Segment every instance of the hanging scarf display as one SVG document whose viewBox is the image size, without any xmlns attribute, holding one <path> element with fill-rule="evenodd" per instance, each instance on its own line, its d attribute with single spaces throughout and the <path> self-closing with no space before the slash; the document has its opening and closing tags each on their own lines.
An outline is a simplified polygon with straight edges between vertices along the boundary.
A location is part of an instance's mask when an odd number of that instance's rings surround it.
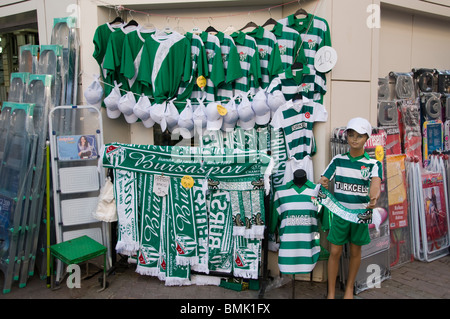
<svg viewBox="0 0 450 319">
<path fill-rule="evenodd" d="M 145 275 L 158 276 L 159 272 L 159 267 L 158 263 L 160 254 L 162 214 L 163 210 L 163 198 L 155 194 L 153 190 L 154 184 L 154 176 L 149 174 L 141 174 L 142 183 L 141 188 L 140 204 L 141 215 L 140 244 L 136 272 Z"/>
<path fill-rule="evenodd" d="M 230 199 L 229 192 L 223 191 L 213 191 L 208 195 L 209 221 L 209 243 L 208 252 L 209 256 L 208 267 L 210 271 L 215 271 L 227 273 L 231 273 L 232 269 L 232 255 L 233 247 L 232 224 Z"/>
<path fill-rule="evenodd" d="M 135 172 L 124 170 L 114 170 L 114 194 L 116 201 L 117 208 L 119 233 L 116 248 L 116 252 L 131 256 L 137 252 L 139 248 L 139 241 L 138 226 L 137 179 Z"/>
<path fill-rule="evenodd" d="M 193 187 L 193 193 L 194 215 L 196 227 L 196 234 L 198 246 L 198 263 L 191 266 L 192 270 L 208 274 L 209 273 L 208 264 L 208 240 L 209 236 L 208 225 L 208 213 L 206 203 L 206 181 L 202 180 L 196 181 Z"/>
<path fill-rule="evenodd" d="M 372 210 L 360 209 L 355 210 L 351 210 L 345 207 L 338 201 L 335 198 L 328 190 L 321 186 L 317 197 L 311 197 L 311 201 L 316 205 L 322 205 L 334 214 L 342 218 L 343 219 L 353 223 L 368 224 L 372 224 Z"/>
<path fill-rule="evenodd" d="M 237 236 L 234 241 L 233 258 L 233 275 L 236 277 L 240 277 L 248 279 L 257 279 L 259 271 L 259 264 L 261 245 L 261 241 L 256 239 L 248 239 L 241 236 Z"/>
</svg>

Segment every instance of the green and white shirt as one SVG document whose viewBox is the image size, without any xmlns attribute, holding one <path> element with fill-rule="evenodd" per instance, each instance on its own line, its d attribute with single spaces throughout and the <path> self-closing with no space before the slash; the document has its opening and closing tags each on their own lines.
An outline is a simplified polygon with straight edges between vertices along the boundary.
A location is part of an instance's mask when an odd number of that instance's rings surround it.
<svg viewBox="0 0 450 319">
<path fill-rule="evenodd" d="M 202 32 L 200 36 L 205 45 L 206 52 L 208 64 L 208 75 L 205 89 L 206 97 L 206 101 L 211 101 L 211 102 L 216 100 L 215 91 L 216 93 L 216 87 L 225 81 L 225 74 L 219 38 L 217 36 L 210 34 L 206 32 Z"/>
<path fill-rule="evenodd" d="M 280 53 L 277 41 L 277 39 L 274 34 L 260 26 L 251 31 L 246 34 L 254 38 L 257 44 L 259 55 L 261 71 L 261 88 L 264 89 L 268 87 L 272 79 L 284 70 L 282 65 Z"/>
<path fill-rule="evenodd" d="M 140 95 L 142 93 L 146 94 L 147 96 L 151 96 L 152 94 L 151 88 L 147 87 L 143 85 L 138 81 L 136 81 L 139 71 L 139 67 L 141 60 L 143 48 L 145 41 L 148 37 L 155 32 L 155 30 L 143 29 L 139 29 L 135 32 L 131 32 L 125 35 L 121 60 L 120 73 L 128 79 L 128 83 L 129 87 L 132 92 Z"/>
<path fill-rule="evenodd" d="M 294 29 L 280 23 L 277 23 L 271 31 L 276 37 L 280 53 L 282 64 L 284 70 L 293 64 L 296 55 L 301 42 L 300 34 Z"/>
<path fill-rule="evenodd" d="M 187 38 L 176 32 L 161 35 L 157 32 L 149 37 L 145 42 L 143 51 L 137 80 L 152 88 L 155 103 L 161 103 L 176 96 L 181 82 L 188 81 L 191 75 L 191 44 Z"/>
<path fill-rule="evenodd" d="M 259 82 L 261 78 L 261 70 L 257 44 L 255 40 L 241 31 L 237 31 L 232 34 L 231 35 L 235 42 L 240 58 L 240 64 L 243 72 L 243 76 L 234 82 L 234 96 L 239 95 L 246 95 L 250 91 L 251 94 L 256 94 L 256 92 L 259 87 Z"/>
<path fill-rule="evenodd" d="M 280 245 L 278 255 L 278 264 L 281 273 L 289 274 L 310 273 L 314 268 L 320 254 L 320 245 L 318 241 L 318 207 L 311 202 L 311 196 L 317 197 L 319 188 L 308 180 L 302 187 L 297 186 L 292 181 L 282 186 L 277 190 L 274 196 L 274 205 L 272 213 L 272 221 L 278 222 L 271 225 L 271 230 L 274 231 L 277 223 L 279 224 L 279 229 Z"/>
<path fill-rule="evenodd" d="M 332 160 L 322 175 L 330 180 L 334 179 L 334 196 L 344 207 L 351 209 L 365 209 L 370 200 L 369 195 L 370 180 L 374 177 L 382 178 L 382 164 L 377 160 L 370 158 L 366 152 L 362 156 L 355 158 L 351 157 L 349 153 L 336 155 Z"/>
<path fill-rule="evenodd" d="M 289 101 L 280 106 L 274 114 L 270 124 L 275 129 L 283 129 L 289 158 L 293 158 L 300 160 L 307 156 L 311 156 L 315 154 L 315 145 L 313 133 L 313 128 L 314 122 L 319 121 L 325 122 L 327 120 L 328 114 L 324 107 L 320 104 L 308 99 L 303 100 Z"/>
<path fill-rule="evenodd" d="M 110 35 L 116 30 L 123 26 L 123 24 L 114 24 L 106 23 L 99 26 L 96 30 L 93 37 L 94 49 L 93 56 L 99 65 L 101 72 L 101 74 L 103 81 L 106 77 L 106 71 L 103 67 L 104 59 L 109 39 Z"/>
<path fill-rule="evenodd" d="M 243 73 L 240 63 L 240 59 L 235 42 L 231 36 L 222 32 L 218 32 L 216 35 L 219 40 L 220 44 L 222 58 L 225 75 L 225 82 L 223 82 L 217 87 L 216 98 L 217 101 L 228 101 L 233 95 L 233 84 L 235 80 L 242 77 Z"/>
<path fill-rule="evenodd" d="M 198 77 L 202 76 L 206 78 L 208 74 L 207 58 L 204 44 L 201 38 L 196 34 L 190 32 L 186 32 L 185 36 L 191 43 L 191 73 L 190 77 L 188 81 L 182 81 L 179 86 L 177 99 L 174 103 L 180 113 L 185 108 L 186 104 L 186 100 L 190 98 L 201 98 L 203 92 L 200 89 L 197 84 Z"/>
<path fill-rule="evenodd" d="M 134 26 L 130 26 L 126 28 L 122 26 L 110 35 L 107 47 L 105 54 L 103 67 L 107 70 L 107 78 L 104 80 L 111 85 L 113 85 L 115 80 L 118 84 L 122 83 L 121 89 L 128 91 L 130 90 L 128 80 L 120 71 L 122 60 L 123 46 L 126 34 L 131 32 L 135 32 L 139 27 Z M 124 94 L 122 91 L 122 95 Z"/>
<path fill-rule="evenodd" d="M 303 50 L 307 59 L 307 64 L 311 71 L 310 75 L 313 79 L 305 81 L 308 83 L 314 82 L 318 86 L 322 87 L 322 91 L 326 92 L 326 78 L 325 73 L 317 72 L 314 67 L 314 61 L 316 52 L 323 46 L 331 46 L 331 40 L 330 29 L 326 20 L 320 17 L 314 16 L 311 14 L 304 18 L 298 18 L 293 14 L 285 18 L 278 20 L 279 23 L 290 27 L 299 32 L 302 41 L 301 46 L 301 50 Z"/>
</svg>

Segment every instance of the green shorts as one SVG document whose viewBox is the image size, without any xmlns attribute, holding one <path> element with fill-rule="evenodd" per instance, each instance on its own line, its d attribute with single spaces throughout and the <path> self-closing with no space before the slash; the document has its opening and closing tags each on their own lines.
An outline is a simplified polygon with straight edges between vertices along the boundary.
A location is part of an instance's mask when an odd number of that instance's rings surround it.
<svg viewBox="0 0 450 319">
<path fill-rule="evenodd" d="M 370 243 L 370 237 L 369 233 L 368 224 L 358 224 L 347 221 L 338 216 L 333 215 L 330 230 L 327 238 L 329 242 L 335 245 L 342 245 L 348 242 L 360 246 L 365 245 Z"/>
</svg>

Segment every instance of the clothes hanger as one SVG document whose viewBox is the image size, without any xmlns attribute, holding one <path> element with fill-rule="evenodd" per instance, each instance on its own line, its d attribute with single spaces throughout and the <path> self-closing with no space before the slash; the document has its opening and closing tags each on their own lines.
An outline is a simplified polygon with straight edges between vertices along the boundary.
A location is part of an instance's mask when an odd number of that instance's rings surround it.
<svg viewBox="0 0 450 319">
<path fill-rule="evenodd" d="M 251 21 L 247 23 L 244 27 L 239 30 L 240 31 L 241 31 L 247 28 L 252 27 L 256 28 L 259 26 L 255 24 L 255 23 Z"/>
<path fill-rule="evenodd" d="M 298 15 L 302 15 L 302 14 L 306 16 L 308 16 L 308 14 L 306 10 L 302 8 L 298 9 L 294 14 L 297 18 Z"/>
<path fill-rule="evenodd" d="M 136 23 L 138 22 L 134 20 L 132 16 L 131 11 L 129 11 L 129 13 L 131 20 L 123 27 L 126 28 L 130 26 L 137 26 L 140 24 Z"/>
<path fill-rule="evenodd" d="M 272 18 L 270 9 L 269 7 L 269 12 L 270 18 L 261 26 L 264 27 L 268 25 L 276 25 L 278 22 L 274 19 Z"/>
<path fill-rule="evenodd" d="M 270 18 L 261 26 L 264 27 L 268 25 L 276 25 L 278 22 L 272 18 Z"/>
<path fill-rule="evenodd" d="M 119 16 L 118 16 L 111 22 L 108 23 L 111 25 L 117 23 L 124 23 L 124 20 Z"/>
<path fill-rule="evenodd" d="M 130 26 L 137 26 L 139 25 L 135 20 L 131 20 L 123 27 L 126 28 Z"/>
</svg>

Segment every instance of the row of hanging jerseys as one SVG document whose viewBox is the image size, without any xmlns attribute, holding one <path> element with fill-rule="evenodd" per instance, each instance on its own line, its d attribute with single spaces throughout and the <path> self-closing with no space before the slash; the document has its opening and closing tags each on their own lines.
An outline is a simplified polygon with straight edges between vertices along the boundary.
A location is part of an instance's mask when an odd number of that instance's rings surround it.
<svg viewBox="0 0 450 319">
<path fill-rule="evenodd" d="M 147 29 L 135 23 L 105 23 L 97 28 L 93 40 L 95 47 L 93 55 L 100 67 L 104 88 L 104 104 L 109 118 L 118 118 L 123 114 L 128 124 L 141 120 L 145 127 L 151 127 L 156 123 L 161 126 L 162 131 L 177 132 L 184 138 L 192 138 L 197 131 L 203 146 L 236 147 L 248 149 L 272 150 L 272 156 L 291 159 L 290 165 L 280 162 L 279 175 L 290 176 L 298 168 L 306 170 L 309 179 L 313 178 L 311 157 L 315 152 L 315 145 L 312 129 L 315 121 L 327 121 L 327 113 L 323 104 L 323 97 L 326 92 L 326 75 L 314 69 L 315 54 L 322 46 L 331 46 L 330 31 L 327 21 L 323 18 L 307 13 L 303 16 L 290 15 L 277 21 L 269 19 L 262 27 L 250 22 L 240 30 L 229 35 L 209 27 L 201 33 L 188 32 L 183 35 L 173 30 Z M 255 136 L 267 129 L 271 130 L 269 143 L 248 143 L 248 136 Z M 285 167 L 289 170 L 287 175 L 282 171 Z M 241 31 L 252 27 L 250 32 Z M 239 136 L 243 136 L 242 143 L 239 142 Z M 285 141 L 281 147 L 279 141 Z"/>
</svg>

